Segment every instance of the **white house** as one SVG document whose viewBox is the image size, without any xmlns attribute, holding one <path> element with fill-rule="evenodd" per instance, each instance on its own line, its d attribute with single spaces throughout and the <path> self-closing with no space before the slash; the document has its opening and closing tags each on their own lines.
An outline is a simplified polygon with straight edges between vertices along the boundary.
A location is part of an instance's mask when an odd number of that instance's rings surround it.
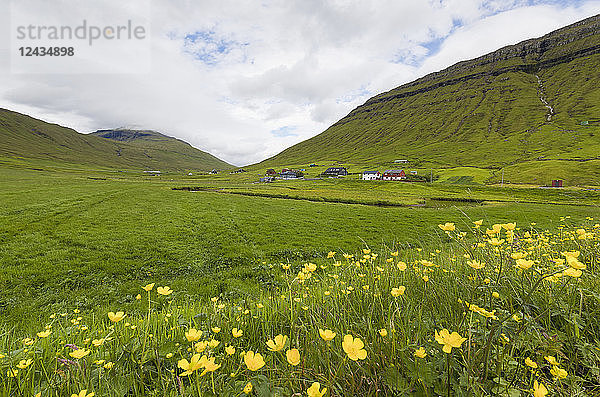
<svg viewBox="0 0 600 397">
<path fill-rule="evenodd" d="M 381 175 L 380 175 L 379 171 L 364 171 L 362 174 L 362 180 L 377 180 L 381 179 Z"/>
</svg>

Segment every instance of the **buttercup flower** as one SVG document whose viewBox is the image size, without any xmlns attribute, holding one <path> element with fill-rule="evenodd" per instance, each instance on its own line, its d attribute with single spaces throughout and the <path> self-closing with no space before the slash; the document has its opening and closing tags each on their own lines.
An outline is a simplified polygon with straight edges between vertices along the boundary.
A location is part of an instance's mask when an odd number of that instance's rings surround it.
<svg viewBox="0 0 600 397">
<path fill-rule="evenodd" d="M 568 375 L 567 371 L 557 366 L 553 366 L 550 372 L 554 377 L 556 379 L 563 379 L 567 377 Z"/>
<path fill-rule="evenodd" d="M 360 360 L 364 360 L 368 354 L 364 348 L 364 342 L 359 338 L 354 338 L 349 334 L 344 336 L 342 344 L 343 349 L 351 360 L 355 361 Z"/>
<path fill-rule="evenodd" d="M 32 359 L 28 359 L 26 360 L 20 360 L 20 362 L 15 366 L 20 369 L 25 369 L 30 365 L 33 363 Z"/>
<path fill-rule="evenodd" d="M 211 357 L 203 361 L 204 366 L 204 370 L 201 374 L 201 376 L 203 376 L 207 373 L 209 372 L 213 372 L 219 368 L 221 367 L 221 365 L 215 363 L 215 357 Z"/>
<path fill-rule="evenodd" d="M 380 335 L 380 336 L 385 337 L 389 334 L 388 333 L 386 329 L 384 328 L 378 331 Z"/>
<path fill-rule="evenodd" d="M 307 389 L 307 393 L 308 397 L 321 397 L 326 393 L 327 389 L 328 388 L 323 388 L 321 391 L 320 388 L 321 387 L 319 382 L 315 382 Z"/>
<path fill-rule="evenodd" d="M 420 358 L 424 358 L 428 355 L 423 347 L 419 347 L 419 349 L 415 350 L 414 355 L 416 357 Z"/>
<path fill-rule="evenodd" d="M 194 349 L 195 349 L 197 353 L 201 353 L 206 349 L 208 345 L 208 341 L 199 341 L 194 345 Z"/>
<path fill-rule="evenodd" d="M 111 321 L 116 323 L 120 321 L 125 317 L 125 313 L 121 311 L 120 311 L 116 313 L 112 312 L 110 312 L 107 314 L 110 320 Z"/>
<path fill-rule="evenodd" d="M 154 287 L 155 283 L 151 283 L 141 288 L 148 292 L 150 292 Z"/>
<path fill-rule="evenodd" d="M 391 294 L 393 297 L 397 297 L 404 294 L 406 287 L 404 286 L 400 286 L 398 287 L 393 287 L 391 290 Z"/>
<path fill-rule="evenodd" d="M 287 350 L 286 354 L 286 358 L 288 362 L 290 365 L 295 366 L 299 364 L 300 362 L 300 354 L 298 350 L 299 349 L 294 348 L 294 349 Z"/>
<path fill-rule="evenodd" d="M 80 359 L 86 356 L 90 353 L 90 350 L 80 349 L 76 350 L 75 350 L 69 353 L 70 356 L 76 359 Z"/>
<path fill-rule="evenodd" d="M 242 336 L 243 335 L 243 331 L 239 329 L 235 328 L 232 329 L 232 334 L 234 338 L 238 338 Z"/>
<path fill-rule="evenodd" d="M 435 338 L 438 343 L 443 345 L 442 350 L 446 353 L 450 355 L 452 348 L 459 348 L 466 339 L 461 337 L 456 331 L 451 333 L 446 329 L 442 329 L 439 333 L 435 330 Z"/>
<path fill-rule="evenodd" d="M 47 330 L 40 332 L 37 333 L 37 336 L 41 338 L 45 338 L 49 336 L 52 332 L 50 329 L 47 329 Z"/>
<path fill-rule="evenodd" d="M 553 356 L 544 356 L 544 357 L 550 364 L 554 366 L 558 366 L 559 364 L 555 357 Z"/>
<path fill-rule="evenodd" d="M 538 383 L 537 379 L 534 381 L 533 392 L 533 396 L 536 397 L 544 397 L 548 394 L 548 390 L 547 389 L 543 383 Z"/>
<path fill-rule="evenodd" d="M 265 364 L 263 357 L 260 353 L 254 353 L 253 351 L 249 351 L 245 353 L 244 358 L 244 362 L 249 370 L 254 371 L 256 371 L 263 367 Z"/>
<path fill-rule="evenodd" d="M 185 336 L 186 338 L 189 342 L 193 342 L 197 341 L 201 338 L 203 333 L 201 330 L 197 330 L 194 328 L 190 328 L 189 330 L 185 332 Z"/>
<path fill-rule="evenodd" d="M 173 290 L 170 289 L 170 287 L 166 286 L 162 287 L 157 287 L 157 293 L 161 295 L 167 296 L 173 293 Z"/>
<path fill-rule="evenodd" d="M 191 374 L 195 371 L 204 367 L 207 360 L 206 356 L 201 357 L 199 353 L 195 353 L 191 358 L 189 363 L 187 359 L 180 359 L 177 366 L 185 371 L 179 375 L 181 376 L 187 376 Z"/>
<path fill-rule="evenodd" d="M 455 225 L 456 224 L 447 222 L 448 223 L 442 224 L 444 225 L 440 224 L 437 226 L 444 231 L 448 232 L 456 230 L 455 229 Z"/>
<path fill-rule="evenodd" d="M 266 342 L 267 345 L 270 351 L 278 351 L 282 350 L 287 342 L 287 336 L 281 335 L 282 334 L 275 336 L 274 340 L 271 339 Z"/>
<path fill-rule="evenodd" d="M 326 341 L 331 341 L 336 335 L 336 333 L 332 331 L 327 329 L 325 330 L 319 329 L 319 333 L 322 339 Z"/>
<path fill-rule="evenodd" d="M 536 369 L 538 368 L 538 364 L 532 360 L 530 359 L 532 358 L 528 357 L 525 360 L 525 364 L 530 367 L 534 369 Z"/>
<path fill-rule="evenodd" d="M 243 390 L 243 392 L 246 394 L 250 394 L 248 393 L 252 392 L 253 386 L 251 382 L 248 382 L 245 386 Z"/>
<path fill-rule="evenodd" d="M 473 261 L 467 261 L 467 264 L 474 269 L 479 270 L 479 269 L 483 269 L 485 266 L 485 264 L 480 262 L 476 260 L 471 260 Z"/>
<path fill-rule="evenodd" d="M 235 347 L 231 346 L 227 346 L 226 348 L 225 346 L 225 351 L 228 355 L 232 355 L 235 354 L 235 349 L 236 351 Z"/>
</svg>

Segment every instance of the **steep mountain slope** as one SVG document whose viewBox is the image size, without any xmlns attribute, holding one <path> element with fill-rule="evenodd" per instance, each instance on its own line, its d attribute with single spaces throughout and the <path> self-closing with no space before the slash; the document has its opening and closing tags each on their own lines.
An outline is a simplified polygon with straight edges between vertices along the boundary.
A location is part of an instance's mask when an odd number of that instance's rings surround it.
<svg viewBox="0 0 600 397">
<path fill-rule="evenodd" d="M 397 159 L 408 159 L 424 166 L 459 166 L 498 167 L 522 162 L 553 159 L 586 160 L 600 156 L 600 16 L 594 16 L 541 37 L 505 47 L 487 55 L 460 63 L 373 97 L 319 135 L 291 147 L 259 164 L 264 167 L 325 161 L 373 164 L 385 164 Z"/>
<path fill-rule="evenodd" d="M 72 129 L 49 123 L 5 109 L 0 109 L 0 156 L 9 157 L 21 157 L 27 159 L 38 159 L 90 166 L 116 168 L 169 170 L 206 170 L 232 168 L 229 164 L 209 154 L 194 148 L 183 141 L 154 132 L 123 131 L 122 133 L 131 135 L 130 139 L 115 140 L 102 137 L 102 131 L 91 134 L 81 134 Z"/>
</svg>

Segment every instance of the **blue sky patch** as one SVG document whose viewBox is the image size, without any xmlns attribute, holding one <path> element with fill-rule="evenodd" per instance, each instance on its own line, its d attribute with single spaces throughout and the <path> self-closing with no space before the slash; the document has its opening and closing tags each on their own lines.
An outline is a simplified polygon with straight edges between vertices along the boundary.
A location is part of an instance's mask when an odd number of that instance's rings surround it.
<svg viewBox="0 0 600 397">
<path fill-rule="evenodd" d="M 237 61 L 244 63 L 247 59 L 244 49 L 250 43 L 243 43 L 220 35 L 215 31 L 211 29 L 189 33 L 183 36 L 183 42 L 184 51 L 195 59 L 209 66 L 213 66 L 223 61 L 227 57 L 235 52 L 237 53 Z"/>
<path fill-rule="evenodd" d="M 298 134 L 294 132 L 297 128 L 298 127 L 292 126 L 285 126 L 279 128 L 275 130 L 270 131 L 270 132 L 273 136 L 281 138 L 284 137 L 294 136 L 298 136 Z"/>
</svg>

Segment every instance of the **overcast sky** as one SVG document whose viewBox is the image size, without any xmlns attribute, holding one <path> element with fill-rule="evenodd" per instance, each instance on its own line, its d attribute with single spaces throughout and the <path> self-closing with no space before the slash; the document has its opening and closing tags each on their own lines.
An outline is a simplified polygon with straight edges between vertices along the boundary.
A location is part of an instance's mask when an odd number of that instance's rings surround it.
<svg viewBox="0 0 600 397">
<path fill-rule="evenodd" d="M 318 134 L 372 96 L 453 64 L 532 37 L 537 37 L 581 19 L 600 13 L 600 0 L 562 1 L 540 0 L 386 0 L 328 1 L 324 0 L 240 1 L 124 1 L 15 0 L 9 13 L 0 14 L 0 26 L 3 32 L 0 48 L 0 106 L 72 128 L 84 133 L 104 128 L 127 127 L 153 129 L 184 140 L 233 164 L 244 165 L 265 159 L 296 143 Z M 137 73 L 76 74 L 67 66 L 62 74 L 25 74 L 11 66 L 10 58 L 18 56 L 11 39 L 15 34 L 15 12 L 29 14 L 33 20 L 72 24 L 74 15 L 93 21 L 99 15 L 109 15 L 114 24 L 129 20 L 145 25 L 149 36 L 138 45 L 149 49 L 150 58 Z M 134 66 L 135 59 L 102 54 L 103 46 L 98 45 L 93 62 Z M 73 14 L 55 11 L 48 4 L 70 4 Z M 2 10 L 8 9 L 10 0 L 0 0 Z"/>
</svg>

